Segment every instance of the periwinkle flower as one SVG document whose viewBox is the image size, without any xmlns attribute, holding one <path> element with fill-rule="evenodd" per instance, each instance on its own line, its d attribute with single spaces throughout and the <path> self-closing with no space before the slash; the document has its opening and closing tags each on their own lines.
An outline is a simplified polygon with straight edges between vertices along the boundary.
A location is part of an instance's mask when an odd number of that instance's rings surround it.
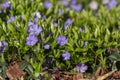
<svg viewBox="0 0 120 80">
<path fill-rule="evenodd" d="M 93 10 L 97 10 L 98 8 L 98 3 L 96 1 L 92 1 L 91 3 L 90 1 L 89 7 Z"/>
<path fill-rule="evenodd" d="M 50 49 L 50 45 L 49 44 L 45 44 L 44 47 L 44 49 Z"/>
<path fill-rule="evenodd" d="M 10 16 L 11 17 L 7 20 L 7 24 L 8 23 L 15 21 L 15 17 L 14 16 Z"/>
<path fill-rule="evenodd" d="M 65 60 L 69 60 L 70 58 L 70 53 L 67 51 L 63 53 L 62 56 L 64 59 Z"/>
<path fill-rule="evenodd" d="M 3 42 L 0 42 L 0 50 L 1 52 L 5 52 L 5 47 L 9 44 L 5 41 L 1 41 Z"/>
<path fill-rule="evenodd" d="M 28 27 L 35 25 L 34 24 L 34 23 L 30 21 L 29 23 L 28 21 Z"/>
<path fill-rule="evenodd" d="M 0 47 L 0 51 L 2 52 L 5 52 L 5 47 Z"/>
<path fill-rule="evenodd" d="M 40 13 L 36 11 L 34 14 L 34 23 L 37 23 L 39 19 L 40 17 L 41 19 L 41 14 Z"/>
<path fill-rule="evenodd" d="M 78 2 L 75 0 L 71 0 L 72 5 L 73 4 L 76 4 Z"/>
<path fill-rule="evenodd" d="M 53 24 L 55 27 L 59 25 L 60 23 L 59 19 L 58 21 L 54 21 Z"/>
<path fill-rule="evenodd" d="M 6 41 L 2 41 L 2 46 L 7 46 L 8 44 Z"/>
<path fill-rule="evenodd" d="M 61 46 L 65 45 L 68 41 L 68 39 L 64 36 L 58 36 L 57 39 L 57 43 Z"/>
<path fill-rule="evenodd" d="M 88 66 L 84 64 L 81 64 L 81 63 L 77 65 L 77 71 L 83 73 L 88 69 Z"/>
<path fill-rule="evenodd" d="M 58 24 L 57 22 L 53 22 L 53 24 L 55 27 L 59 25 Z"/>
<path fill-rule="evenodd" d="M 59 15 L 63 14 L 63 11 L 60 9 L 58 9 L 58 13 Z"/>
<path fill-rule="evenodd" d="M 115 0 L 113 0 L 109 2 L 107 6 L 108 9 L 111 9 L 117 5 L 119 3 Z"/>
<path fill-rule="evenodd" d="M 72 24 L 72 20 L 70 18 L 68 19 L 67 19 L 64 25 L 64 30 L 65 30 Z"/>
<path fill-rule="evenodd" d="M 39 19 L 37 19 L 39 18 L 35 16 L 34 19 L 34 23 L 37 23 Z"/>
<path fill-rule="evenodd" d="M 29 35 L 26 39 L 26 44 L 29 46 L 34 46 L 38 41 L 37 37 L 34 35 Z"/>
<path fill-rule="evenodd" d="M 77 12 L 81 11 L 82 9 L 82 5 L 80 4 L 74 4 L 70 6 L 73 7 L 71 8 Z"/>
<path fill-rule="evenodd" d="M 10 2 L 6 2 L 1 5 L 2 7 L 2 9 L 6 9 L 10 8 Z"/>
<path fill-rule="evenodd" d="M 29 31 L 30 35 L 34 35 L 34 34 L 38 36 L 39 34 L 42 30 L 41 26 L 36 25 L 38 24 L 34 24 L 28 28 L 28 33 Z"/>
<path fill-rule="evenodd" d="M 44 3 L 44 7 L 47 9 L 49 9 L 53 7 L 53 6 L 49 1 L 45 1 Z"/>
</svg>

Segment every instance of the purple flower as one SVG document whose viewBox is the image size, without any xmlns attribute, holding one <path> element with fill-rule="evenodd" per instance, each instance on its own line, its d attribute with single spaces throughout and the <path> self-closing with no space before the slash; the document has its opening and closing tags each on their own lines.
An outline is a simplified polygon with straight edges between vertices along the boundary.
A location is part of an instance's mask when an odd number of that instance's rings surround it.
<svg viewBox="0 0 120 80">
<path fill-rule="evenodd" d="M 70 53 L 67 51 L 63 53 L 62 56 L 64 59 L 65 60 L 69 60 L 70 58 Z"/>
<path fill-rule="evenodd" d="M 7 24 L 8 23 L 15 21 L 15 17 L 14 16 L 10 16 L 11 17 L 7 20 Z"/>
<path fill-rule="evenodd" d="M 53 24 L 55 27 L 59 25 L 60 23 L 59 19 L 58 21 L 54 21 Z"/>
<path fill-rule="evenodd" d="M 72 9 L 78 12 L 82 10 L 82 5 L 80 4 L 74 4 L 70 6 L 72 7 Z"/>
<path fill-rule="evenodd" d="M 2 9 L 6 9 L 10 8 L 10 2 L 6 2 L 2 4 Z"/>
<path fill-rule="evenodd" d="M 5 47 L 0 47 L 0 51 L 2 52 L 5 52 Z"/>
<path fill-rule="evenodd" d="M 1 41 L 3 42 L 0 42 L 0 50 L 1 52 L 5 52 L 5 47 L 9 44 L 5 41 Z"/>
<path fill-rule="evenodd" d="M 75 0 L 71 0 L 72 5 L 73 4 L 76 4 L 78 2 Z"/>
<path fill-rule="evenodd" d="M 77 67 L 77 71 L 82 73 L 86 71 L 88 68 L 88 66 L 84 64 L 78 64 Z"/>
<path fill-rule="evenodd" d="M 58 36 L 57 39 L 57 43 L 62 46 L 66 44 L 68 41 L 68 39 L 64 36 Z"/>
<path fill-rule="evenodd" d="M 63 14 L 63 11 L 60 9 L 58 9 L 58 11 L 59 15 Z"/>
<path fill-rule="evenodd" d="M 45 44 L 44 47 L 44 49 L 49 49 L 50 47 L 50 45 L 49 44 Z"/>
<path fill-rule="evenodd" d="M 9 44 L 5 41 L 2 41 L 2 46 L 4 46 L 4 47 L 8 45 Z"/>
<path fill-rule="evenodd" d="M 49 1 L 45 1 L 44 3 L 44 7 L 47 9 L 49 9 L 53 7 L 53 6 Z"/>
<path fill-rule="evenodd" d="M 71 19 L 67 19 L 64 25 L 64 30 L 65 30 L 72 24 L 72 20 Z"/>
<path fill-rule="evenodd" d="M 113 0 L 109 2 L 107 6 L 108 9 L 111 9 L 117 5 L 117 1 L 115 0 Z"/>
<path fill-rule="evenodd" d="M 55 27 L 59 25 L 57 24 L 59 23 L 55 22 L 53 24 Z"/>
<path fill-rule="evenodd" d="M 26 44 L 29 46 L 34 46 L 38 41 L 37 37 L 33 35 L 29 35 L 26 39 Z"/>
<path fill-rule="evenodd" d="M 28 25 L 29 27 L 34 25 L 34 23 L 32 22 L 28 22 Z"/>
<path fill-rule="evenodd" d="M 36 24 L 31 25 L 28 29 L 28 33 L 29 31 L 30 35 L 34 35 L 34 34 L 38 36 L 39 34 L 42 30 L 43 29 Z"/>
<path fill-rule="evenodd" d="M 34 19 L 34 23 L 37 23 L 39 19 L 37 19 L 39 18 L 35 16 Z"/>
</svg>

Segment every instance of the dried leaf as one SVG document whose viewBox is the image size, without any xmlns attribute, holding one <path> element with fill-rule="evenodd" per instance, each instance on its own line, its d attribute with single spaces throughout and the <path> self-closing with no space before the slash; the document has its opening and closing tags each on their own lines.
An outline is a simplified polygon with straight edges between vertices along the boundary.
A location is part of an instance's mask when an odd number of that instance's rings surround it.
<svg viewBox="0 0 120 80">
<path fill-rule="evenodd" d="M 82 80 L 83 79 L 83 75 L 84 74 L 81 73 L 77 74 L 73 76 L 73 80 L 80 80 L 81 79 Z"/>
<path fill-rule="evenodd" d="M 20 78 L 21 77 L 26 75 L 27 74 L 23 71 L 19 69 L 19 65 L 16 63 L 13 65 L 8 67 L 7 71 L 6 72 L 9 79 L 10 80 L 19 80 Z"/>
<path fill-rule="evenodd" d="M 96 77 L 103 75 L 104 72 L 102 67 L 99 67 L 96 72 L 95 74 L 95 78 Z"/>
</svg>

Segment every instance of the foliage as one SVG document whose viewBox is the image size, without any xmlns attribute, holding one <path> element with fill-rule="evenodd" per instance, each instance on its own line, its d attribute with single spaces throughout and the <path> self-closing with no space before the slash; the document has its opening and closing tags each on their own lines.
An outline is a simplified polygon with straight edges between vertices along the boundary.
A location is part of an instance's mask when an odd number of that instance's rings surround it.
<svg viewBox="0 0 120 80">
<path fill-rule="evenodd" d="M 59 1 L 54 0 L 50 0 L 50 4 L 51 8 L 45 6 L 45 1 L 43 0 L 9 0 L 10 4 L 10 8 L 4 9 L 0 8 L 1 12 L 0 13 L 0 40 L 2 45 L 2 41 L 6 41 L 8 44 L 5 48 L 4 52 L 1 51 L 0 61 L 0 71 L 2 72 L 3 69 L 2 77 L 8 66 L 8 63 L 17 59 L 20 60 L 24 60 L 26 61 L 21 68 L 22 69 L 27 71 L 30 76 L 28 77 L 36 79 L 39 75 L 42 70 L 45 66 L 49 67 L 49 68 L 57 66 L 63 70 L 69 70 L 73 71 L 77 64 L 82 63 L 88 65 L 88 71 L 91 67 L 93 71 L 97 66 L 98 65 L 104 67 L 104 69 L 108 69 L 107 62 L 110 64 L 108 61 L 111 60 L 111 62 L 115 60 L 116 61 L 118 61 L 118 56 L 114 57 L 115 54 L 108 52 L 109 48 L 113 48 L 117 49 L 115 52 L 119 51 L 120 45 L 120 5 L 117 5 L 111 9 L 106 8 L 107 4 L 102 4 L 101 0 L 97 0 L 99 4 L 97 9 L 95 11 L 91 8 L 89 8 L 89 3 L 92 1 L 89 1 L 81 0 L 76 3 L 83 4 L 81 9 L 77 9 L 78 11 L 75 9 L 71 7 L 72 3 L 68 0 L 69 4 L 68 6 L 58 4 Z M 64 57 L 61 55 L 67 51 L 70 53 L 70 59 L 68 60 L 64 60 Z M 28 46 L 27 41 L 31 41 L 29 42 L 33 45 L 29 45 Z M 58 40 L 59 36 L 65 36 L 62 38 Z M 0 51 L 3 48 L 0 44 Z M 2 66 L 4 63 L 5 67 Z M 41 28 L 40 32 L 38 30 Z M 31 39 L 31 35 L 32 33 L 32 37 Z M 32 44 L 32 40 L 34 43 Z M 34 41 L 36 39 L 35 43 Z M 6 77 L 5 74 L 4 77 Z M 118 4 L 120 3 L 119 1 Z M 109 56 L 110 58 L 107 57 Z M 113 64 L 114 66 L 114 61 Z"/>
</svg>

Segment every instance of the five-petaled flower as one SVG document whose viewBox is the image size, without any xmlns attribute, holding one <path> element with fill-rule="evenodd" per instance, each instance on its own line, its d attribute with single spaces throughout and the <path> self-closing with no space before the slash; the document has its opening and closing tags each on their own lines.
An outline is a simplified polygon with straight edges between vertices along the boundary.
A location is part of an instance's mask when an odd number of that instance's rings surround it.
<svg viewBox="0 0 120 80">
<path fill-rule="evenodd" d="M 6 9 L 10 8 L 10 2 L 6 2 L 1 5 L 2 7 L 2 9 Z"/>
<path fill-rule="evenodd" d="M 78 63 L 76 70 L 77 68 L 77 71 L 82 73 L 86 71 L 88 68 L 88 66 L 84 64 L 80 63 L 79 65 Z"/>
<path fill-rule="evenodd" d="M 38 24 L 34 24 L 31 22 L 28 23 L 29 26 L 28 31 L 30 35 L 34 35 L 38 36 L 39 34 L 42 30 L 41 26 L 36 25 Z"/>
<path fill-rule="evenodd" d="M 65 60 L 69 60 L 70 58 L 70 53 L 67 51 L 63 53 L 62 56 L 64 59 Z"/>
<path fill-rule="evenodd" d="M 80 4 L 72 4 L 71 7 L 74 11 L 78 12 L 82 10 L 82 5 Z"/>
<path fill-rule="evenodd" d="M 108 3 L 107 7 L 108 9 L 112 9 L 114 7 L 118 4 L 117 0 L 112 0 Z"/>
<path fill-rule="evenodd" d="M 65 30 L 72 24 L 72 20 L 70 19 L 71 18 L 67 19 L 64 25 L 63 31 L 64 30 Z"/>
<path fill-rule="evenodd" d="M 64 36 L 58 36 L 57 39 L 57 43 L 62 46 L 66 44 L 68 41 L 68 39 Z"/>
<path fill-rule="evenodd" d="M 29 35 L 26 39 L 26 44 L 29 46 L 34 46 L 38 41 L 37 37 L 34 35 Z"/>
<path fill-rule="evenodd" d="M 49 1 L 45 1 L 44 3 L 44 7 L 47 9 L 49 9 L 53 7 L 53 6 Z"/>
<path fill-rule="evenodd" d="M 8 20 L 7 19 L 7 23 L 9 23 L 15 21 L 15 17 L 14 16 L 10 16 Z"/>
<path fill-rule="evenodd" d="M 50 47 L 50 45 L 49 44 L 45 44 L 44 47 L 44 49 L 49 49 Z"/>
</svg>

